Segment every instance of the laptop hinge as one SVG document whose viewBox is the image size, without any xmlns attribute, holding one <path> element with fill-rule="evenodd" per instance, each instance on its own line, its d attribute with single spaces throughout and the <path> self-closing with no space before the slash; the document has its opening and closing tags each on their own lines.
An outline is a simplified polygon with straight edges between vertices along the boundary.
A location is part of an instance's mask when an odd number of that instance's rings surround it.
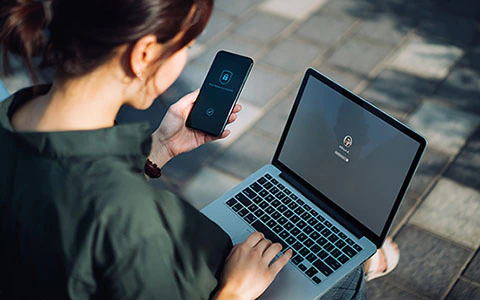
<svg viewBox="0 0 480 300">
<path fill-rule="evenodd" d="M 354 226 L 352 222 L 347 219 L 346 217 L 335 211 L 335 209 L 331 206 L 324 200 L 310 191 L 299 183 L 290 175 L 286 172 L 281 172 L 280 177 L 286 181 L 294 187 L 306 197 L 337 221 L 339 223 L 347 229 L 354 235 L 359 239 L 364 235 L 358 227 Z"/>
</svg>

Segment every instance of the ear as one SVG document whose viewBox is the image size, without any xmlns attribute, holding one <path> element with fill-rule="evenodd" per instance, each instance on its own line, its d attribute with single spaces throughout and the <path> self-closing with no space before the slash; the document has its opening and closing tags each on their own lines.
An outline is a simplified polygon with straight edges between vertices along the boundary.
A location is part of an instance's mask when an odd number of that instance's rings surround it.
<svg viewBox="0 0 480 300">
<path fill-rule="evenodd" d="M 161 45 L 157 41 L 157 39 L 154 35 L 150 34 L 143 37 L 136 42 L 133 46 L 131 50 L 130 59 L 129 63 L 132 71 L 135 76 L 141 77 L 147 75 L 150 64 L 158 58 L 160 54 L 161 49 Z"/>
</svg>

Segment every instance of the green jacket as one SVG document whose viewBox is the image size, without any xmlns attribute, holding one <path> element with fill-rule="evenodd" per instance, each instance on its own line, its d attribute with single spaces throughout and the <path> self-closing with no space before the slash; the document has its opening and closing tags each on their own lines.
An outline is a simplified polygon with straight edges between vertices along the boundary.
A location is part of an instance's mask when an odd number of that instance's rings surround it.
<svg viewBox="0 0 480 300">
<path fill-rule="evenodd" d="M 143 166 L 151 146 L 150 130 L 147 124 L 119 125 L 112 128 L 89 131 L 45 132 L 17 132 L 11 127 L 10 118 L 18 107 L 37 96 L 48 92 L 49 86 L 21 90 L 0 104 L 0 298 L 39 299 L 208 299 L 214 291 L 225 258 L 231 247 L 231 241 L 222 230 L 189 205 L 168 192 L 154 190 L 143 176 Z"/>
</svg>

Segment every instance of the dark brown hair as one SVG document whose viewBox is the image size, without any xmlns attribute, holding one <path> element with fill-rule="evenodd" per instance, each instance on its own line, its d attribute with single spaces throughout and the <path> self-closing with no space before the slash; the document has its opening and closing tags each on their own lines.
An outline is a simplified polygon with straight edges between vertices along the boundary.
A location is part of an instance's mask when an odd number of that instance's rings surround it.
<svg viewBox="0 0 480 300">
<path fill-rule="evenodd" d="M 148 34 L 154 34 L 157 38 L 158 42 L 166 46 L 162 59 L 168 58 L 200 35 L 209 20 L 213 7 L 213 0 L 61 0 L 45 1 L 23 0 L 0 0 L 0 44 L 2 48 L 4 72 L 9 72 L 8 52 L 20 55 L 24 60 L 34 80 L 36 80 L 36 74 L 32 65 L 32 58 L 37 55 L 43 55 L 43 65 L 52 66 L 64 76 L 75 76 L 84 75 L 104 63 L 113 56 L 116 47 L 126 44 L 133 44 L 142 37 Z"/>
</svg>

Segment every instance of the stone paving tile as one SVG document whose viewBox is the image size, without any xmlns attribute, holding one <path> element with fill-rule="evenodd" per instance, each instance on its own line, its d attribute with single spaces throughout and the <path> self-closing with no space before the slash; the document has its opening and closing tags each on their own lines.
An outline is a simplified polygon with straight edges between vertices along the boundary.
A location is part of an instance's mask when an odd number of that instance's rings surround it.
<svg viewBox="0 0 480 300">
<path fill-rule="evenodd" d="M 403 113 L 408 113 L 417 107 L 423 96 L 429 93 L 433 90 L 433 85 L 430 81 L 402 72 L 390 69 L 386 69 L 380 73 L 376 79 L 367 87 L 361 95 L 380 107 Z"/>
<path fill-rule="evenodd" d="M 410 223 L 446 238 L 466 247 L 477 249 L 480 245 L 480 217 L 480 193 L 477 191 L 459 184 L 449 179 L 441 178 L 437 184 L 422 204 L 417 210 L 411 219 Z"/>
<path fill-rule="evenodd" d="M 292 106 L 295 100 L 295 94 L 289 93 L 287 96 L 283 97 L 279 103 L 275 104 L 275 106 L 270 110 L 255 124 L 254 129 L 260 130 L 269 134 L 273 136 L 277 140 L 279 139 L 283 131 L 285 125 Z"/>
<path fill-rule="evenodd" d="M 175 91 L 175 89 L 183 89 L 187 91 L 193 91 L 200 88 L 205 78 L 208 71 L 209 65 L 207 66 L 190 63 L 185 67 L 180 76 L 172 87 Z"/>
<path fill-rule="evenodd" d="M 328 62 L 359 73 L 367 75 L 393 50 L 393 46 L 383 45 L 377 45 L 358 37 L 354 37 L 339 46 L 339 47 L 330 58 Z"/>
<path fill-rule="evenodd" d="M 476 282 L 480 284 L 480 251 L 477 251 L 476 255 L 475 256 L 470 262 L 467 268 L 464 273 L 464 276 L 468 278 L 468 279 Z"/>
<path fill-rule="evenodd" d="M 413 27 L 409 24 L 402 24 L 403 26 L 399 25 L 398 20 L 387 15 L 381 15 L 376 18 L 362 20 L 362 22 L 357 25 L 353 31 L 355 33 L 362 36 L 365 36 L 371 39 L 384 43 L 394 44 L 395 45 L 399 43 Z"/>
<path fill-rule="evenodd" d="M 224 12 L 238 16 L 242 15 L 243 14 L 247 11 L 253 6 L 259 4 L 263 2 L 263 0 L 244 0 L 240 1 L 222 0 L 215 0 L 215 8 Z"/>
<path fill-rule="evenodd" d="M 414 177 L 410 187 L 410 190 L 420 195 L 431 185 L 435 177 L 439 175 L 449 161 L 449 156 L 445 154 L 435 151 L 429 148 L 428 147 L 420 163 L 420 165 Z"/>
<path fill-rule="evenodd" d="M 264 45 L 247 42 L 235 37 L 228 36 L 222 39 L 218 42 L 213 45 L 200 56 L 195 60 L 195 62 L 203 65 L 210 66 L 216 54 L 220 50 L 225 50 L 229 51 L 243 55 L 252 57 Z"/>
<path fill-rule="evenodd" d="M 349 0 L 334 0 L 328 2 L 322 7 L 321 12 L 326 14 L 340 16 L 351 16 L 361 18 L 369 18 L 376 11 L 375 7 L 375 3 L 369 1 Z"/>
<path fill-rule="evenodd" d="M 244 178 L 248 176 L 252 173 L 266 164 L 270 163 L 276 148 L 276 143 L 258 134 L 249 131 L 246 133 L 220 155 L 212 164 L 215 167 L 230 173 L 234 174 L 239 177 Z"/>
<path fill-rule="evenodd" d="M 242 100 L 241 99 L 238 103 L 242 105 L 243 109 L 237 116 L 237 120 L 233 124 L 226 126 L 231 132 L 230 136 L 225 139 L 214 142 L 222 147 L 227 147 L 235 141 L 247 131 L 263 114 L 261 110 L 257 107 Z"/>
<path fill-rule="evenodd" d="M 284 18 L 261 12 L 257 12 L 238 25 L 235 30 L 235 34 L 253 39 L 263 43 L 267 43 L 270 41 L 287 27 L 291 22 L 290 20 Z"/>
<path fill-rule="evenodd" d="M 480 287 L 479 285 L 475 285 L 465 280 L 461 279 L 459 279 L 456 283 L 453 289 L 449 294 L 446 299 L 447 300 L 453 300 L 480 299 Z"/>
<path fill-rule="evenodd" d="M 462 184 L 473 188 L 480 191 L 480 128 L 474 134 L 460 154 L 452 164 L 447 171 L 444 176 L 451 179 L 456 181 Z"/>
<path fill-rule="evenodd" d="M 260 64 L 256 64 L 253 69 L 242 93 L 242 98 L 251 103 L 259 107 L 263 107 L 267 103 L 272 100 L 272 98 L 279 94 L 291 81 L 291 77 L 275 72 L 268 68 L 267 68 Z"/>
<path fill-rule="evenodd" d="M 225 32 L 232 24 L 233 19 L 227 15 L 221 12 L 214 10 L 210 19 L 205 29 L 202 33 L 197 39 L 200 43 L 205 43 L 216 36 Z"/>
<path fill-rule="evenodd" d="M 365 77 L 358 75 L 351 71 L 341 68 L 327 64 L 323 64 L 317 68 L 319 71 L 346 88 L 352 91 L 359 85 L 361 81 L 365 79 Z"/>
<path fill-rule="evenodd" d="M 393 300 L 404 299 L 419 300 L 424 298 L 419 297 L 412 293 L 402 289 L 392 284 L 387 281 L 387 276 L 382 278 L 376 279 L 366 283 L 367 299 L 372 300 Z"/>
<path fill-rule="evenodd" d="M 327 51 L 327 47 L 311 44 L 292 36 L 281 41 L 272 48 L 261 60 L 263 62 L 293 72 L 304 72 L 309 67 L 316 57 L 318 57 Z"/>
<path fill-rule="evenodd" d="M 266 0 L 260 7 L 261 10 L 287 18 L 295 20 L 301 20 L 305 19 L 314 12 L 322 7 L 328 0 L 297 0 L 293 1 L 289 0 Z"/>
<path fill-rule="evenodd" d="M 313 16 L 303 23 L 298 29 L 295 34 L 312 40 L 313 41 L 326 44 L 328 45 L 332 45 L 341 38 L 344 33 L 353 25 L 354 19 L 347 17 L 338 17 L 330 16 L 327 14 L 320 14 Z M 324 28 L 328 28 L 328 30 L 323 30 Z"/>
<path fill-rule="evenodd" d="M 200 210 L 201 209 L 219 197 L 236 185 L 242 181 L 237 178 L 232 177 L 224 173 L 214 169 L 213 168 L 203 167 L 187 185 L 182 190 L 182 196 L 195 207 Z"/>
<path fill-rule="evenodd" d="M 419 77 L 423 77 L 429 79 L 441 80 L 447 76 L 449 70 L 463 54 L 463 50 L 455 46 L 445 45 L 438 43 L 426 41 L 417 37 L 411 40 L 401 48 L 389 64 L 391 68 L 410 73 Z"/>
<path fill-rule="evenodd" d="M 400 261 L 398 266 L 392 273 L 388 275 L 388 282 L 394 282 L 398 286 L 430 299 L 439 299 L 446 292 L 448 285 L 452 283 L 470 255 L 469 251 L 447 242 L 431 234 L 411 226 L 407 226 L 400 231 L 396 238 L 400 251 Z"/>
<path fill-rule="evenodd" d="M 464 67 L 460 67 L 452 70 L 452 71 L 448 76 L 446 80 L 435 94 L 434 99 L 451 106 L 457 108 L 467 111 L 474 112 L 480 115 L 480 71 Z"/>
<path fill-rule="evenodd" d="M 191 63 L 190 62 L 194 60 L 198 57 L 200 56 L 206 51 L 207 47 L 199 42 L 195 42 L 188 50 L 188 58 L 187 65 Z"/>
<path fill-rule="evenodd" d="M 429 101 L 425 101 L 411 117 L 408 123 L 413 128 L 425 136 L 429 143 L 429 147 L 436 149 L 450 155 L 457 154 L 468 138 L 476 128 L 480 121 L 477 115 L 453 109 L 449 107 Z"/>
<path fill-rule="evenodd" d="M 459 17 L 445 12 L 437 13 L 423 21 L 417 29 L 417 33 L 421 35 L 426 39 L 433 42 L 434 41 L 443 44 L 450 44 L 460 46 L 469 45 L 473 40 L 475 33 L 476 21 L 473 19 L 463 17 Z"/>
</svg>

